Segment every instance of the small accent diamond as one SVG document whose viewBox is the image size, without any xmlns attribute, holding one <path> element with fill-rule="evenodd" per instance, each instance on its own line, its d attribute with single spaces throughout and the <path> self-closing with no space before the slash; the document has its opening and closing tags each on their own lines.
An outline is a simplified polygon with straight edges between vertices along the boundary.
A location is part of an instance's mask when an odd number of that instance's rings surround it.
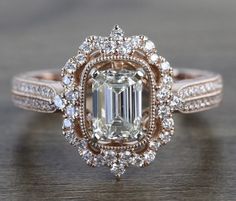
<svg viewBox="0 0 236 201">
<path fill-rule="evenodd" d="M 126 151 L 119 153 L 119 162 L 127 166 L 128 166 L 129 162 L 130 164 L 131 156 L 131 152 L 129 151 Z"/>
<path fill-rule="evenodd" d="M 79 49 L 85 53 L 88 53 L 86 54 L 91 53 L 89 52 L 93 49 L 91 49 L 91 45 L 86 41 L 85 41 L 80 45 Z"/>
<path fill-rule="evenodd" d="M 79 92 L 78 91 L 70 90 L 71 91 L 67 91 L 65 94 L 66 99 L 69 101 L 74 101 L 78 100 L 79 94 Z"/>
<path fill-rule="evenodd" d="M 110 166 L 117 161 L 117 156 L 115 155 L 117 155 L 115 151 L 111 150 L 106 150 L 108 151 L 104 151 L 104 159 L 106 162 L 108 166 Z"/>
<path fill-rule="evenodd" d="M 75 107 L 71 105 L 69 105 L 69 107 L 68 105 L 66 109 L 66 113 L 69 117 L 73 118 L 77 117 L 78 113 L 78 109 Z"/>
<path fill-rule="evenodd" d="M 71 85 L 73 80 L 73 77 L 70 75 L 65 75 L 62 80 L 65 85 Z"/>
<path fill-rule="evenodd" d="M 110 40 L 106 41 L 105 40 L 104 46 L 104 50 L 106 54 L 110 54 L 115 52 L 116 47 L 116 43 L 113 41 L 108 41 Z"/>
<path fill-rule="evenodd" d="M 152 150 L 149 150 L 145 152 L 144 155 L 144 160 L 146 164 L 150 164 L 153 160 L 154 161 L 156 154 L 156 152 Z"/>
<path fill-rule="evenodd" d="M 110 170 L 111 170 L 111 174 L 112 172 L 115 176 L 119 177 L 123 174 L 125 173 L 125 166 L 122 164 L 115 164 L 117 163 L 113 164 Z"/>
<path fill-rule="evenodd" d="M 144 49 L 146 52 L 151 52 L 155 47 L 155 45 L 152 41 L 148 40 L 145 42 Z"/>
<path fill-rule="evenodd" d="M 142 167 L 144 164 L 144 162 L 143 157 L 138 154 L 134 154 L 134 155 L 131 160 L 131 164 L 138 167 Z"/>
<path fill-rule="evenodd" d="M 172 118 L 165 118 L 167 119 L 163 119 L 162 124 L 163 128 L 168 130 L 173 129 L 174 126 L 174 122 Z"/>
<path fill-rule="evenodd" d="M 168 132 L 163 132 L 165 133 L 161 133 L 159 136 L 162 142 L 166 144 L 167 143 L 171 140 L 171 134 Z"/>
<path fill-rule="evenodd" d="M 123 40 L 124 36 L 124 31 L 118 26 L 120 25 L 115 25 L 113 29 L 110 34 L 110 37 L 114 40 L 119 41 Z"/>
<path fill-rule="evenodd" d="M 75 55 L 76 62 L 80 64 L 81 65 L 85 63 L 86 61 L 86 56 L 84 54 L 80 53 L 76 56 Z"/>
<path fill-rule="evenodd" d="M 169 98 L 170 94 L 170 90 L 168 88 L 164 87 L 162 88 L 159 90 L 158 90 L 156 95 L 159 100 L 162 101 L 167 100 Z"/>
<path fill-rule="evenodd" d="M 72 123 L 71 119 L 67 118 L 65 119 L 64 119 L 63 123 L 63 127 L 66 128 L 71 128 L 72 127 Z"/>
<path fill-rule="evenodd" d="M 56 107 L 61 110 L 65 107 L 65 104 L 61 97 L 58 95 L 57 94 L 54 98 L 54 100 L 53 100 Z"/>
<path fill-rule="evenodd" d="M 121 55 L 125 55 L 131 53 L 132 51 L 132 47 L 130 43 L 126 42 L 123 43 L 123 44 L 118 47 L 118 51 Z"/>
<path fill-rule="evenodd" d="M 74 73 L 76 70 L 76 64 L 74 63 L 70 60 L 65 64 L 65 67 L 64 67 L 67 72 L 70 73 Z"/>
<path fill-rule="evenodd" d="M 160 105 L 158 109 L 157 107 L 157 113 L 158 117 L 162 118 L 166 117 L 170 115 L 170 107 L 165 105 L 161 105 L 161 107 Z"/>
<path fill-rule="evenodd" d="M 82 153 L 82 159 L 88 162 L 88 164 L 91 159 L 93 155 L 91 151 L 87 150 L 84 150 Z"/>
<path fill-rule="evenodd" d="M 151 64 L 153 64 L 157 63 L 157 62 L 159 58 L 157 54 L 155 53 L 154 53 L 150 55 L 149 60 Z"/>
<path fill-rule="evenodd" d="M 168 85 L 172 85 L 173 83 L 173 78 L 171 76 L 167 75 L 166 75 L 162 78 L 163 84 Z"/>
<path fill-rule="evenodd" d="M 170 66 L 169 62 L 165 62 L 161 63 L 160 67 L 161 71 L 165 73 L 165 72 L 169 72 L 170 70 Z"/>
<path fill-rule="evenodd" d="M 170 102 L 170 107 L 174 108 L 172 109 L 175 110 L 182 108 L 183 102 L 178 96 L 173 96 L 171 101 Z"/>
<path fill-rule="evenodd" d="M 151 141 L 149 144 L 149 148 L 155 151 L 157 151 L 161 145 L 160 141 Z"/>
<path fill-rule="evenodd" d="M 87 149 L 87 142 L 84 140 L 80 140 L 77 144 L 78 151 L 81 156 L 83 152 L 83 151 Z"/>
<path fill-rule="evenodd" d="M 134 48 L 138 48 L 139 47 L 141 43 L 141 39 L 140 36 L 132 36 L 130 41 L 133 47 Z"/>
<path fill-rule="evenodd" d="M 76 136 L 75 138 L 74 132 L 69 130 L 68 132 L 65 132 L 65 138 L 69 143 L 74 145 L 76 141 Z"/>
</svg>

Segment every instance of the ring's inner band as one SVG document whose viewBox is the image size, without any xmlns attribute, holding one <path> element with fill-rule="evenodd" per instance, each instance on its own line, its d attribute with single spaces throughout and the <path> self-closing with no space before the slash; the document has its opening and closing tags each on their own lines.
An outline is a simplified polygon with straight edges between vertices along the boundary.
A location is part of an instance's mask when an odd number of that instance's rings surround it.
<svg viewBox="0 0 236 201">
<path fill-rule="evenodd" d="M 184 103 L 183 109 L 179 109 L 180 112 L 187 113 L 197 112 L 209 109 L 214 107 L 218 105 L 222 98 L 222 79 L 220 75 L 215 73 L 210 72 L 201 70 L 187 69 L 175 69 L 173 73 L 174 81 L 172 88 L 172 93 L 177 96 L 181 97 Z M 36 71 L 24 73 L 14 77 L 13 82 L 13 100 L 16 105 L 22 108 L 42 112 L 54 112 L 56 111 L 55 107 L 50 109 L 49 104 L 52 105 L 52 100 L 55 95 L 63 93 L 63 87 L 62 85 L 60 72 L 57 70 L 45 70 L 41 71 Z M 55 92 L 53 95 L 43 94 L 46 90 L 51 91 Z M 41 93 L 39 89 L 40 87 L 44 88 Z M 49 108 L 49 111 L 46 111 L 46 108 Z M 37 103 L 37 100 L 41 102 Z"/>
</svg>

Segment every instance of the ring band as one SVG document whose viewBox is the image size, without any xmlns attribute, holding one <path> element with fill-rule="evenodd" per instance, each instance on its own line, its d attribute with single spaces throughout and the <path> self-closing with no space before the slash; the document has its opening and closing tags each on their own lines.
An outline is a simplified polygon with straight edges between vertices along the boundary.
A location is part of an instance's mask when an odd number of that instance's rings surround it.
<svg viewBox="0 0 236 201">
<path fill-rule="evenodd" d="M 178 69 L 172 68 L 165 58 L 158 55 L 154 43 L 145 36 L 137 36 L 125 37 L 122 29 L 117 24 L 108 37 L 96 36 L 91 36 L 86 39 L 79 48 L 78 54 L 68 60 L 60 72 L 56 70 L 33 71 L 18 75 L 13 78 L 12 91 L 12 98 L 15 105 L 22 108 L 34 111 L 47 113 L 62 112 L 63 116 L 62 130 L 66 140 L 77 148 L 82 158 L 91 166 L 108 166 L 113 174 L 118 178 L 125 172 L 127 167 L 132 166 L 143 167 L 149 165 L 155 158 L 160 147 L 170 141 L 174 133 L 173 112 L 193 113 L 207 110 L 218 106 L 222 99 L 223 85 L 222 78 L 219 74 L 201 70 L 185 69 Z"/>
</svg>

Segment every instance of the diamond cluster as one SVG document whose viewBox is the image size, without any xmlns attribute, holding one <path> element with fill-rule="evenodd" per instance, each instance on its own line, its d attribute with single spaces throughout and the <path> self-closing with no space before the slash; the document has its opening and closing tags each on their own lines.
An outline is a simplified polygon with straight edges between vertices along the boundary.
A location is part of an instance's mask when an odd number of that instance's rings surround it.
<svg viewBox="0 0 236 201">
<path fill-rule="evenodd" d="M 54 96 L 54 103 L 58 109 L 62 110 L 64 114 L 63 126 L 62 127 L 66 140 L 77 148 L 79 153 L 86 163 L 92 166 L 98 166 L 105 165 L 109 167 L 112 173 L 119 177 L 124 173 L 127 167 L 133 165 L 139 167 L 147 166 L 155 159 L 157 151 L 161 145 L 169 142 L 174 130 L 174 121 L 172 117 L 172 113 L 180 105 L 181 101 L 171 93 L 173 81 L 172 75 L 173 75 L 172 69 L 169 64 L 163 57 L 159 56 L 154 43 L 145 36 L 137 36 L 125 37 L 122 29 L 116 25 L 108 37 L 94 36 L 90 36 L 81 44 L 77 55 L 68 60 L 68 61 L 62 69 L 62 81 L 64 90 L 62 94 Z M 86 134 L 88 132 L 85 123 L 86 116 L 84 104 L 86 83 L 86 79 L 95 64 L 100 62 L 113 59 L 132 61 L 139 63 L 145 71 L 149 80 L 151 88 L 151 101 L 149 123 L 148 131 L 144 131 L 144 140 L 134 145 L 120 147 L 108 146 L 104 146 L 95 142 L 93 138 Z M 137 73 L 129 70 L 115 72 L 109 71 L 105 71 L 93 72 L 93 88 L 94 100 L 92 123 L 97 128 L 92 128 L 92 134 L 100 138 L 113 140 L 118 129 L 125 130 L 119 138 L 125 138 L 127 135 L 133 139 L 140 140 L 136 137 L 137 131 L 143 131 L 140 127 L 140 119 L 142 116 L 142 108 L 139 103 L 142 102 L 142 84 L 141 79 L 137 77 Z M 156 68 L 160 74 L 158 82 L 154 79 L 152 68 Z M 160 132 L 155 139 L 152 135 L 156 127 L 160 128 Z M 82 72 L 80 83 L 76 82 L 78 69 Z M 111 105 L 98 104 L 105 96 L 106 99 L 102 101 L 111 101 Z M 113 134 L 108 137 L 107 132 L 99 132 L 103 129 L 112 130 Z M 134 56 L 136 51 L 140 52 L 144 55 L 144 59 Z M 100 54 L 100 57 L 91 61 L 91 55 Z M 137 152 L 135 148 L 139 148 L 144 145 L 146 145 L 142 152 Z M 131 105 L 128 101 L 134 103 L 133 111 L 129 111 Z M 77 128 L 79 126 L 83 136 L 77 134 Z M 93 144 L 95 149 L 90 149 Z"/>
</svg>

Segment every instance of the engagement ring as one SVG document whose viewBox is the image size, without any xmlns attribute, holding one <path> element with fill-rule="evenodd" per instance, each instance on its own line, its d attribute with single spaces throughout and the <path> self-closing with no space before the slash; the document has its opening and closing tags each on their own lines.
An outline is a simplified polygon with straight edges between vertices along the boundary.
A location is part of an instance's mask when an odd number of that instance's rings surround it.
<svg viewBox="0 0 236 201">
<path fill-rule="evenodd" d="M 89 165 L 94 167 L 106 165 L 117 178 L 124 174 L 128 166 L 144 167 L 150 164 L 155 159 L 157 151 L 164 145 L 170 141 L 174 133 L 173 112 L 192 113 L 207 110 L 218 106 L 222 99 L 222 77 L 218 74 L 206 71 L 189 69 L 178 69 L 172 68 L 167 60 L 158 54 L 155 44 L 145 35 L 125 36 L 123 30 L 116 24 L 108 37 L 98 36 L 90 36 L 81 44 L 77 54 L 68 60 L 61 70 L 52 70 L 29 72 L 14 76 L 12 94 L 14 105 L 22 108 L 39 112 L 52 113 L 59 111 L 63 113 L 62 131 L 67 141 L 77 149 L 83 160 Z"/>
</svg>

